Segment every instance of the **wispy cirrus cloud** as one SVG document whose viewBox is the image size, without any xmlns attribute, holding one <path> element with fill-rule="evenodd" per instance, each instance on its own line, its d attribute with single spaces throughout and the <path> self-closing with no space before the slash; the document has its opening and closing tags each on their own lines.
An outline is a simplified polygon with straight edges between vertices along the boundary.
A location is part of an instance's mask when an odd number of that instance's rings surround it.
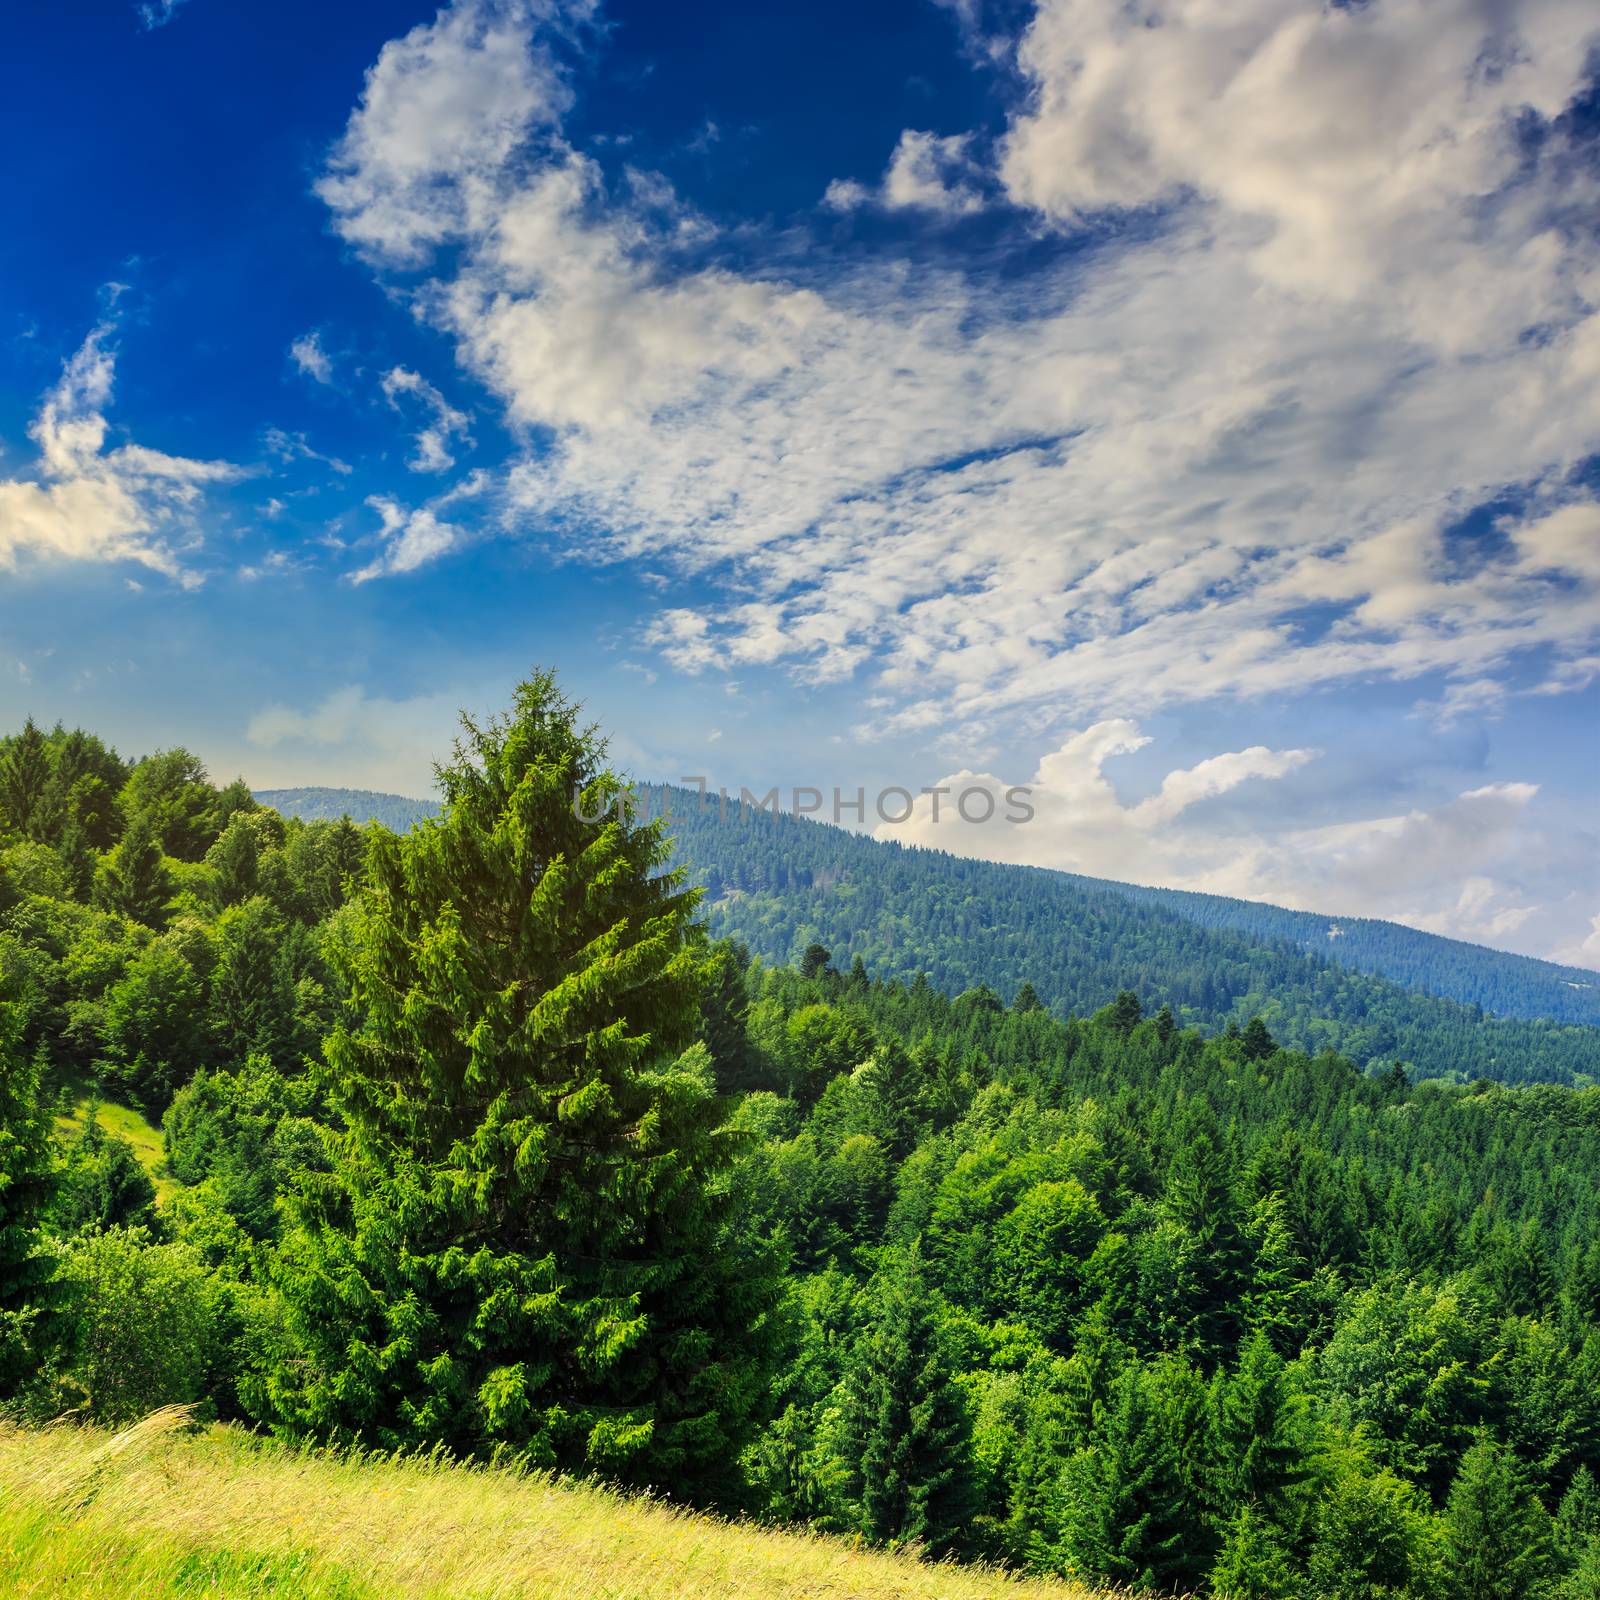
<svg viewBox="0 0 1600 1600">
<path fill-rule="evenodd" d="M 415 434 L 413 454 L 407 464 L 413 472 L 436 473 L 448 470 L 456 461 L 449 448 L 449 441 L 456 440 L 469 447 L 472 443 L 467 416 L 449 404 L 440 390 L 414 371 L 397 366 L 382 375 L 381 389 L 391 408 L 400 411 L 407 403 L 420 407 L 428 420 Z"/>
<path fill-rule="evenodd" d="M 0 479 L 0 567 L 13 568 L 23 560 L 81 562 L 132 562 L 162 573 L 188 586 L 199 583 L 199 575 L 181 563 L 181 549 L 195 537 L 194 518 L 208 486 L 234 481 L 244 474 L 233 464 L 176 457 L 132 443 L 112 445 L 106 413 L 112 400 L 115 360 L 110 323 L 95 328 L 64 366 L 59 380 L 45 395 L 28 433 L 38 451 L 30 477 Z"/>
<path fill-rule="evenodd" d="M 153 31 L 169 24 L 187 0 L 145 0 L 135 8 L 142 27 L 146 31 Z"/>
<path fill-rule="evenodd" d="M 1108 213 L 1137 212 L 1141 226 L 1096 236 L 1017 279 L 841 267 L 800 282 L 773 269 L 676 266 L 683 214 L 657 224 L 558 133 L 571 94 L 546 45 L 556 8 L 460 2 L 380 55 L 322 189 L 342 234 L 383 265 L 425 270 L 442 243 L 452 251 L 417 299 L 518 424 L 548 430 L 553 443 L 512 469 L 510 497 L 529 519 L 577 528 L 590 559 L 651 554 L 739 590 L 738 600 L 658 622 L 653 637 L 681 665 L 782 663 L 821 679 L 867 670 L 893 703 L 877 725 L 903 729 L 1051 706 L 1149 705 L 1373 676 L 1492 675 L 1521 652 L 1592 652 L 1597 578 L 1570 544 L 1543 561 L 1546 519 L 1593 513 L 1566 475 L 1600 445 L 1600 256 L 1579 215 L 1596 192 L 1593 162 L 1562 117 L 1584 88 L 1595 18 L 1557 0 L 1525 0 L 1492 18 L 1461 6 L 1437 29 L 1421 0 L 1328 10 L 1258 1 L 1229 29 L 1184 0 L 1162 6 L 1163 29 L 1133 29 L 1107 0 L 1045 0 L 1015 50 L 1031 93 L 1016 109 L 997 175 L 1015 204 L 1068 235 Z M 1449 547 L 1454 520 L 1506 483 L 1522 485 L 1527 511 L 1508 523 L 1511 555 L 1462 574 Z"/>
</svg>

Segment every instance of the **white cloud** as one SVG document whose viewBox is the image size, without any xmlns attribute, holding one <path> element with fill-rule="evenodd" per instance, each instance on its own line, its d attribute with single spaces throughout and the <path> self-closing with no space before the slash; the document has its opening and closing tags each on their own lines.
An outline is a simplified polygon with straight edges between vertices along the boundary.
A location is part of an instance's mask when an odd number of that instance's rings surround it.
<svg viewBox="0 0 1600 1600">
<path fill-rule="evenodd" d="M 327 385 L 333 382 L 333 367 L 332 358 L 322 345 L 320 331 L 313 330 L 296 338 L 289 347 L 289 353 L 299 372 L 320 384 Z"/>
<path fill-rule="evenodd" d="M 334 691 L 319 703 L 303 710 L 283 704 L 267 705 L 249 720 L 245 736 L 258 758 L 246 761 L 257 787 L 323 782 L 347 787 L 356 775 L 366 785 L 419 796 L 430 792 L 432 766 L 441 750 L 447 750 L 456 728 L 460 700 L 448 693 L 398 699 L 370 695 L 359 685 L 347 685 Z"/>
<path fill-rule="evenodd" d="M 1561 301 L 1577 286 L 1562 281 L 1575 265 L 1556 231 L 1562 205 L 1594 201 L 1594 178 L 1564 166 L 1559 146 L 1531 159 L 1525 119 L 1554 120 L 1584 86 L 1598 27 L 1593 7 L 1571 0 L 1519 0 L 1492 7 L 1399 0 L 1350 7 L 1248 0 L 1220 8 L 1206 0 L 1157 0 L 1138 11 L 1103 0 L 1042 0 L 1017 52 L 1033 98 L 1010 134 L 1001 172 L 1017 199 L 1069 222 L 1095 212 L 1166 204 L 1189 193 L 1259 227 L 1248 258 L 1260 275 L 1293 291 L 1353 301 L 1375 292 L 1399 301 L 1414 331 L 1449 344 L 1481 337 L 1485 319 L 1519 332 L 1532 309 Z"/>
<path fill-rule="evenodd" d="M 263 433 L 263 443 L 272 455 L 285 462 L 303 460 L 322 464 L 341 476 L 350 476 L 353 471 L 352 465 L 336 457 L 323 453 L 312 447 L 304 432 L 291 432 L 272 426 Z"/>
<path fill-rule="evenodd" d="M 415 453 L 407 464 L 413 472 L 444 472 L 456 463 L 447 446 L 448 441 L 455 437 L 470 446 L 472 442 L 466 415 L 450 405 L 440 391 L 414 371 L 396 366 L 382 376 L 381 383 L 382 390 L 392 409 L 402 410 L 401 396 L 407 396 L 419 403 L 433 419 L 415 435 Z"/>
<path fill-rule="evenodd" d="M 163 27 L 172 21 L 176 13 L 187 0 L 149 0 L 135 7 L 144 30 L 151 31 Z"/>
<path fill-rule="evenodd" d="M 1208 810 L 1205 802 L 1240 791 L 1236 799 L 1250 802 L 1249 784 L 1279 780 L 1315 759 L 1314 750 L 1256 748 L 1222 754 L 1167 775 L 1153 794 L 1129 804 L 1120 797 L 1105 768 L 1150 742 L 1129 719 L 1109 719 L 1074 734 L 1042 760 L 1027 786 L 1033 819 L 1014 823 L 1006 779 L 964 769 L 938 780 L 950 798 L 921 797 L 907 824 L 878 826 L 876 835 L 979 857 L 1262 901 L 1302 910 L 1386 918 L 1434 932 L 1600 967 L 1600 944 L 1590 951 L 1580 942 L 1589 907 L 1600 901 L 1600 865 L 1563 829 L 1545 829 L 1531 813 L 1538 786 L 1504 782 L 1478 787 L 1421 809 L 1306 829 L 1264 792 L 1244 812 Z M 963 789 L 984 789 L 994 797 L 990 820 L 972 824 L 954 807 Z M 973 798 L 964 816 L 983 816 L 987 805 Z"/>
<path fill-rule="evenodd" d="M 873 189 L 853 180 L 833 180 L 824 195 L 824 204 L 833 210 L 846 211 L 874 204 L 889 209 L 908 209 L 963 216 L 982 209 L 984 201 L 975 181 L 980 171 L 970 155 L 970 135 L 937 136 L 929 131 L 903 130 L 879 188 Z"/>
<path fill-rule="evenodd" d="M 457 546 L 463 534 L 455 524 L 438 519 L 437 505 L 410 509 L 388 497 L 372 495 L 366 502 L 380 517 L 382 548 L 372 561 L 351 574 L 351 582 L 361 584 L 377 577 L 409 573 L 438 558 Z"/>
<path fill-rule="evenodd" d="M 874 190 L 856 180 L 844 179 L 834 179 L 828 185 L 823 198 L 823 205 L 832 210 L 845 212 L 870 204 L 874 197 Z"/>
<path fill-rule="evenodd" d="M 471 0 L 442 10 L 436 19 L 385 45 L 368 76 L 360 108 L 352 118 L 317 191 L 338 217 L 343 235 L 378 258 L 403 263 L 420 263 L 434 244 L 485 225 L 484 206 L 492 204 L 505 164 L 531 131 L 554 128 L 571 97 L 542 38 L 535 40 L 534 30 L 566 17 L 581 21 L 593 8 L 579 0 L 563 5 L 557 0 Z"/>
<path fill-rule="evenodd" d="M 556 11 L 464 0 L 382 52 L 321 190 L 345 239 L 393 265 L 434 272 L 414 299 L 538 444 L 509 475 L 509 507 L 589 560 L 642 558 L 725 585 L 728 600 L 662 614 L 648 634 L 681 667 L 783 664 L 822 681 L 865 671 L 883 700 L 869 731 L 966 730 L 1033 713 L 1084 715 L 1368 678 L 1495 680 L 1520 653 L 1548 663 L 1544 681 L 1563 686 L 1600 641 L 1600 585 L 1585 532 L 1597 508 L 1564 486 L 1569 470 L 1600 446 L 1600 259 L 1580 218 L 1596 186 L 1558 117 L 1579 90 L 1600 15 L 1569 0 L 1523 0 L 1497 9 L 1391 0 L 1350 8 L 1244 0 L 1225 28 L 1200 0 L 1163 2 L 1142 30 L 1111 0 L 1045 0 L 1019 50 L 1033 96 L 1014 119 L 999 176 L 1044 225 L 1070 230 L 1088 212 L 1143 207 L 1138 226 L 1097 230 L 1015 276 L 977 277 L 906 261 L 790 270 L 684 263 L 683 238 L 715 247 L 716 232 L 655 184 L 612 195 L 597 164 L 560 138 L 567 93 L 547 44 Z M 1503 527 L 1508 553 L 1459 562 L 1449 532 L 1463 511 L 1519 484 L 1528 506 Z M 918 193 L 919 145 L 901 141 L 899 193 Z M 950 190 L 949 151 L 935 141 L 933 174 Z"/>
<path fill-rule="evenodd" d="M 182 566 L 173 542 L 188 543 L 205 486 L 238 479 L 241 470 L 228 463 L 175 457 L 131 443 L 108 448 L 109 427 L 105 414 L 111 400 L 115 362 L 108 325 L 94 329 L 64 368 L 59 382 L 45 395 L 28 433 L 39 451 L 33 478 L 0 479 L 0 567 L 14 568 L 23 556 L 44 560 L 135 562 L 191 585 L 200 579 Z"/>
</svg>

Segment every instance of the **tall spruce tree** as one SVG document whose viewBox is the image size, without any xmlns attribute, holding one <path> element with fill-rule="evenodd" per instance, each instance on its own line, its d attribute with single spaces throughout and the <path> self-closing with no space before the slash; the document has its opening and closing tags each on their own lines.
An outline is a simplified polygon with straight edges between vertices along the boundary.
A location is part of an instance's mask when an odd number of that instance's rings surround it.
<svg viewBox="0 0 1600 1600">
<path fill-rule="evenodd" d="M 172 879 L 165 865 L 160 844 L 149 820 L 141 816 L 130 823 L 115 851 L 101 862 L 96 887 L 98 897 L 105 906 L 147 926 L 159 929 L 164 924 L 173 888 Z"/>
<path fill-rule="evenodd" d="M 1529 1490 L 1515 1456 L 1505 1447 L 1485 1437 L 1466 1452 L 1450 1491 L 1443 1518 L 1451 1591 L 1466 1600 L 1524 1600 L 1543 1592 L 1551 1571 L 1551 1518 Z"/>
<path fill-rule="evenodd" d="M 21 731 L 6 741 L 0 756 L 0 810 L 5 821 L 24 836 L 47 842 L 53 837 L 52 824 L 58 821 L 59 808 L 51 806 L 53 773 L 49 743 L 30 716 Z"/>
<path fill-rule="evenodd" d="M 1291 1388 L 1286 1365 L 1265 1335 L 1259 1333 L 1243 1345 L 1236 1371 L 1218 1375 L 1213 1383 L 1212 1400 L 1215 1471 L 1214 1498 L 1219 1509 L 1250 1505 L 1285 1529 L 1292 1527 L 1291 1500 L 1308 1475 L 1305 1447 L 1301 1435 L 1305 1400 Z"/>
<path fill-rule="evenodd" d="M 848 1396 L 846 1426 L 851 1456 L 860 1473 L 860 1530 L 875 1543 L 918 1546 L 935 1553 L 947 1550 L 961 1537 L 975 1509 L 970 1471 L 970 1424 L 943 1347 L 941 1328 L 925 1276 L 919 1242 L 913 1241 L 886 1264 L 875 1279 L 873 1317 L 859 1340 L 845 1379 Z"/>
<path fill-rule="evenodd" d="M 617 813 L 618 780 L 603 767 L 603 746 L 545 672 L 518 687 L 511 714 L 481 726 L 466 718 L 454 761 L 439 770 L 444 814 L 400 837 L 375 829 L 350 929 L 331 947 L 359 1019 L 325 1039 L 327 1088 L 349 1124 L 334 1173 L 298 1196 L 282 1250 L 278 1280 L 306 1359 L 272 1375 L 270 1401 L 285 1424 L 317 1434 L 412 1446 L 433 1440 L 480 1454 L 504 1447 L 537 1462 L 713 1497 L 729 1475 L 766 1392 L 776 1281 L 757 1252 L 726 1235 L 722 1198 L 731 1148 L 704 1047 L 693 1047 L 703 958 L 690 917 L 696 896 L 661 867 L 667 848 L 658 827 Z"/>
<path fill-rule="evenodd" d="M 1171 1593 L 1196 1589 L 1217 1557 L 1216 1531 L 1206 1513 L 1202 1476 L 1208 1445 L 1205 1390 L 1193 1368 L 1169 1356 L 1145 1367 L 1129 1366 L 1118 1380 L 1115 1401 L 1093 1448 L 1072 1459 L 1066 1477 L 1063 1547 L 1069 1566 L 1139 1589 Z"/>
</svg>

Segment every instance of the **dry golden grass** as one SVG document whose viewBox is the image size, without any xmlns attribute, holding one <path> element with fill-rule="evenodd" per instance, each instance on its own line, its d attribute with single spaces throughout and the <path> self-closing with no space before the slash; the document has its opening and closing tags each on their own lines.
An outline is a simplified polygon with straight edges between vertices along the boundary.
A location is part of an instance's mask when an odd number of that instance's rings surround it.
<svg viewBox="0 0 1600 1600">
<path fill-rule="evenodd" d="M 220 1426 L 191 1432 L 181 1409 L 172 1408 L 117 1434 L 62 1425 L 38 1432 L 0 1425 L 0 1594 L 20 1600 L 259 1600 L 687 1600 L 1089 1600 L 1088 1590 L 887 1555 L 821 1536 L 780 1532 L 694 1515 L 664 1503 L 530 1476 L 419 1459 L 362 1459 L 292 1451 Z"/>
</svg>

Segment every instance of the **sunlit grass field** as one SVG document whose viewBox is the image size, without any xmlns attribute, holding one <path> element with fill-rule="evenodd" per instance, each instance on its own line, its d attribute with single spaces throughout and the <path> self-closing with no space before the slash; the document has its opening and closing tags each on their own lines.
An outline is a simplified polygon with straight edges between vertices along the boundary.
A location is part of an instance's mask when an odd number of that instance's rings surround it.
<svg viewBox="0 0 1600 1600">
<path fill-rule="evenodd" d="M 818 1535 L 776 1532 L 688 1513 L 669 1504 L 527 1475 L 424 1459 L 355 1458 L 294 1451 L 226 1428 L 188 1429 L 183 1411 L 169 1409 L 118 1434 L 64 1425 L 37 1432 L 0 1424 L 0 1594 L 15 1600 L 407 1600 L 954 1600 L 1088 1600 L 1088 1590 L 882 1554 Z"/>
<path fill-rule="evenodd" d="M 158 1205 L 164 1202 L 178 1187 L 168 1171 L 162 1132 L 138 1112 L 103 1099 L 96 1104 L 96 1116 L 105 1132 L 125 1140 L 132 1148 L 140 1164 L 150 1176 L 155 1187 Z M 71 1113 L 56 1117 L 57 1126 L 62 1136 L 70 1142 L 82 1135 L 91 1102 L 86 1095 L 77 1101 Z"/>
</svg>

